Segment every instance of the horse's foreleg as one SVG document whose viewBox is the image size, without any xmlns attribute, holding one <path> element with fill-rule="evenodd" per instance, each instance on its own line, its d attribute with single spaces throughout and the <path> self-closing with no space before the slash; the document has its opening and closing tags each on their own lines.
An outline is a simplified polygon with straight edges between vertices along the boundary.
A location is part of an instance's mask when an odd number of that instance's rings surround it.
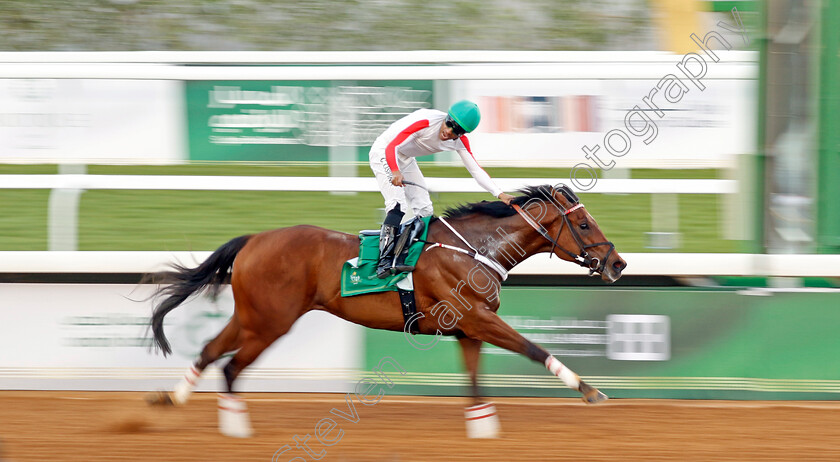
<svg viewBox="0 0 840 462">
<path fill-rule="evenodd" d="M 533 360 L 542 364 L 568 387 L 581 392 L 585 402 L 592 404 L 607 400 L 607 396 L 596 389 L 582 381 L 578 375 L 541 347 L 529 341 L 506 323 L 494 313 L 488 310 L 478 311 L 479 318 L 470 329 L 466 324 L 461 327 L 468 335 L 513 352 L 519 353 Z"/>
<path fill-rule="evenodd" d="M 461 348 L 465 365 L 471 381 L 471 389 L 473 400 L 473 405 L 481 404 L 481 399 L 478 386 L 477 377 L 478 365 L 480 356 L 480 352 L 482 341 L 480 340 L 464 336 L 459 336 L 458 338 Z"/>
<path fill-rule="evenodd" d="M 467 434 L 468 438 L 497 438 L 501 429 L 494 404 L 482 402 L 478 387 L 478 366 L 482 341 L 480 340 L 463 336 L 458 337 L 462 351 L 466 368 L 470 377 L 473 397 L 473 405 L 465 409 L 465 414 Z"/>
</svg>

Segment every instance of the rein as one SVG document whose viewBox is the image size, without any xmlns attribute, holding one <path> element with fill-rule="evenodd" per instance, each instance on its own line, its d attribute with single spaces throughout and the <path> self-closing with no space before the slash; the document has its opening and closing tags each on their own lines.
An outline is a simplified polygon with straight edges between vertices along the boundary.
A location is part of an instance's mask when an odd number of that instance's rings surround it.
<svg viewBox="0 0 840 462">
<path fill-rule="evenodd" d="M 584 208 L 584 204 L 578 203 L 572 207 L 563 211 L 562 217 L 563 221 L 560 226 L 556 239 L 551 237 L 545 227 L 536 222 L 516 204 L 510 204 L 522 218 L 544 238 L 553 244 L 550 252 L 550 256 L 555 254 L 555 248 L 561 250 L 571 257 L 573 262 L 580 266 L 588 268 L 590 277 L 605 270 L 606 262 L 614 249 L 614 244 L 608 241 L 584 245 L 579 235 L 569 221 L 568 215 L 576 210 Z M 580 251 L 580 254 L 575 254 L 564 248 L 558 241 L 562 232 L 564 224 L 567 226 Z M 610 248 L 603 261 L 591 256 L 587 249 L 607 244 Z"/>
</svg>

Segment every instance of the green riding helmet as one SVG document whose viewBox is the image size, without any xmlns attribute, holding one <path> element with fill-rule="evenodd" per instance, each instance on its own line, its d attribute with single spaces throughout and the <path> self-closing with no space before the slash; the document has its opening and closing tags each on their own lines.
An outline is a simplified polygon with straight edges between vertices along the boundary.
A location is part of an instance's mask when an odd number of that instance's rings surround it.
<svg viewBox="0 0 840 462">
<path fill-rule="evenodd" d="M 480 122 L 481 116 L 477 104 L 467 100 L 462 100 L 453 104 L 450 108 L 448 114 L 466 133 L 469 133 L 476 129 Z"/>
</svg>

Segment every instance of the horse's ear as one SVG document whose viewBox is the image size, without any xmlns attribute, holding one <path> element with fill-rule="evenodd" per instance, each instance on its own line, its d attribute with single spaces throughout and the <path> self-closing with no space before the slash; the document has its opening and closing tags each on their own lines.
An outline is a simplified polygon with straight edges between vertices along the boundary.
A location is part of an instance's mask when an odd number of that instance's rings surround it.
<svg viewBox="0 0 840 462">
<path fill-rule="evenodd" d="M 566 185 L 561 183 L 554 188 L 561 193 L 572 205 L 577 205 L 580 201 L 577 195 Z"/>
</svg>

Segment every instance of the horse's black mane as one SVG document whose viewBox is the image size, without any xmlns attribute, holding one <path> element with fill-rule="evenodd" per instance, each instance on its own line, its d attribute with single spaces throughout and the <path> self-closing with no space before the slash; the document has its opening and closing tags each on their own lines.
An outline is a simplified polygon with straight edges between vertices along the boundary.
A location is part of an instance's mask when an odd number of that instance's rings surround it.
<svg viewBox="0 0 840 462">
<path fill-rule="evenodd" d="M 457 218 L 476 213 L 487 215 L 496 218 L 501 218 L 511 216 L 517 213 L 513 208 L 500 201 L 483 201 L 460 205 L 446 209 L 443 215 L 446 218 Z M 512 203 L 522 206 L 530 200 L 534 199 L 545 200 L 552 197 L 554 189 L 551 185 L 540 185 L 538 186 L 530 186 L 516 191 L 522 195 L 516 196 Z"/>
</svg>

